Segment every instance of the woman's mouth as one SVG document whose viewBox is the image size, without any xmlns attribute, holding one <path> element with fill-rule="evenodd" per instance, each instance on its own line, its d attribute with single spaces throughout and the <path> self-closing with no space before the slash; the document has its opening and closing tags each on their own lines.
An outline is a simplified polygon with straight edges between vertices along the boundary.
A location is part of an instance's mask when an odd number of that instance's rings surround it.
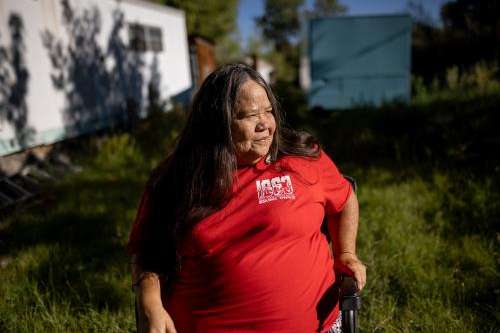
<svg viewBox="0 0 500 333">
<path fill-rule="evenodd" d="M 257 142 L 262 143 L 267 141 L 271 138 L 268 136 L 263 138 L 255 140 L 253 141 Z"/>
</svg>

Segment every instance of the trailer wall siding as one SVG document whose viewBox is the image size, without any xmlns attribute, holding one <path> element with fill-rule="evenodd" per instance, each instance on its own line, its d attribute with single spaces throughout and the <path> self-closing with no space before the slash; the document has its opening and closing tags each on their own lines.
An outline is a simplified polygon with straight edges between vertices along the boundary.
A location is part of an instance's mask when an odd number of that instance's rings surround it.
<svg viewBox="0 0 500 333">
<path fill-rule="evenodd" d="M 76 24 L 65 25 L 63 1 L 57 0 L 40 0 L 36 1 L 2 0 L 0 4 L 0 103 L 0 156 L 9 154 L 28 148 L 54 142 L 107 127 L 130 116 L 127 112 L 131 100 L 135 101 L 138 116 L 143 117 L 149 103 L 148 90 L 152 85 L 160 94 L 160 99 L 166 101 L 191 88 L 191 79 L 186 26 L 184 11 L 135 0 L 114 1 L 110 0 L 68 0 Z M 161 51 L 134 52 L 129 46 L 129 23 L 161 29 Z M 62 56 L 57 60 L 65 59 L 65 64 L 59 69 L 50 56 L 56 48 L 47 46 L 46 38 L 50 34 L 53 45 L 60 44 Z M 76 54 L 71 55 L 67 47 L 83 34 L 86 38 L 81 47 L 74 48 Z M 65 82 L 57 82 L 62 72 Z M 92 28 L 96 29 L 94 35 L 89 35 Z M 77 26 L 83 29 L 76 33 Z"/>
</svg>

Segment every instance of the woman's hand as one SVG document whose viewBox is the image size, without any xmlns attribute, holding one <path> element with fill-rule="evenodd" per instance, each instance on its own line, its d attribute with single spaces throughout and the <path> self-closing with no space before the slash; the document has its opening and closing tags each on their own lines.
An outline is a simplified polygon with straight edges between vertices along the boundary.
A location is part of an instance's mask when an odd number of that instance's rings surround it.
<svg viewBox="0 0 500 333">
<path fill-rule="evenodd" d="M 146 305 L 143 301 L 138 302 L 143 305 L 139 305 L 139 322 L 138 333 L 177 333 L 172 319 L 168 313 L 166 312 L 161 303 L 156 304 L 156 302 L 152 303 L 151 302 Z"/>
<path fill-rule="evenodd" d="M 357 283 L 360 292 L 364 287 L 366 283 L 366 269 L 365 265 L 361 262 L 355 254 L 351 253 L 342 253 L 335 257 L 335 264 L 338 270 L 342 272 L 343 271 L 349 275 L 353 276 Z"/>
</svg>

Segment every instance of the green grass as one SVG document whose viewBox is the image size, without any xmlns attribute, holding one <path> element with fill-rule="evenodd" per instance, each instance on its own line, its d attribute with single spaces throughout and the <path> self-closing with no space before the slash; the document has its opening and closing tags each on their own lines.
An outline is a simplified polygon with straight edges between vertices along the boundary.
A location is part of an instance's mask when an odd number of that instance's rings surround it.
<svg viewBox="0 0 500 333">
<path fill-rule="evenodd" d="M 433 162 L 426 160 L 418 164 L 426 150 L 412 137 L 407 136 L 405 130 L 384 132 L 383 124 L 388 120 L 402 125 L 412 121 L 388 111 L 373 115 L 374 110 L 360 110 L 351 114 L 342 113 L 309 123 L 346 174 L 354 175 L 360 185 L 359 196 L 361 211 L 359 242 L 359 254 L 368 267 L 368 283 L 363 295 L 363 305 L 360 322 L 361 332 L 500 332 L 500 315 L 497 309 L 500 292 L 498 219 L 500 214 L 499 168 L 484 172 L 485 166 L 498 165 L 496 160 L 490 158 L 480 164 L 453 154 L 439 157 L 442 146 L 434 147 L 425 141 Z M 85 167 L 83 172 L 70 175 L 46 188 L 46 195 L 23 211 L 9 216 L 2 224 L 0 231 L 0 255 L 5 265 L 0 270 L 0 332 L 121 332 L 134 330 L 133 297 L 130 287 L 128 260 L 124 248 L 142 187 L 152 167 L 172 144 L 183 120 L 182 114 L 174 113 L 165 116 L 157 115 L 150 121 L 143 123 L 134 134 L 118 134 L 102 139 L 92 139 L 79 149 L 78 161 Z M 467 128 L 462 131 L 449 131 L 444 134 L 456 133 L 452 141 L 443 140 L 451 150 L 456 142 L 467 140 Z M 358 158 L 338 144 L 345 144 L 349 135 L 355 148 L 364 154 Z M 424 110 L 418 121 L 435 126 L 434 112 Z M 392 140 L 401 139 L 399 156 Z M 488 129 L 488 118 L 478 125 Z M 415 156 L 407 151 L 415 146 Z M 451 162 L 458 163 L 456 168 L 449 168 Z"/>
<path fill-rule="evenodd" d="M 368 285 L 363 297 L 365 302 L 361 322 L 364 332 L 494 332 L 499 329 L 496 306 L 499 287 L 498 258 L 498 241 L 471 234 L 456 232 L 452 226 L 457 222 L 447 210 L 443 198 L 447 195 L 438 184 L 448 177 L 438 173 L 428 180 L 417 177 L 394 179 L 394 174 L 377 168 L 357 170 L 361 186 L 359 197 L 362 215 L 360 221 L 359 251 L 368 268 Z"/>
<path fill-rule="evenodd" d="M 0 287 L 0 331 L 19 332 L 117 331 L 132 330 L 133 320 L 131 315 L 132 299 L 128 274 L 128 262 L 123 249 L 129 226 L 135 212 L 135 208 L 144 178 L 132 172 L 116 175 L 109 173 L 101 173 L 88 169 L 83 173 L 68 177 L 52 188 L 48 197 L 36 203 L 25 212 L 8 220 L 9 226 L 4 235 L 7 245 L 6 257 L 13 261 L 2 271 L 2 283 Z"/>
</svg>

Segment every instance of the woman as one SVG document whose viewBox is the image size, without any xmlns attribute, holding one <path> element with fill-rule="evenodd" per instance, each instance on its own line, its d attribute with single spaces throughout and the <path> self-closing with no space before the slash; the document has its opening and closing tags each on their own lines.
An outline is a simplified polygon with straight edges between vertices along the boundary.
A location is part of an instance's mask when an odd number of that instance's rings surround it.
<svg viewBox="0 0 500 333">
<path fill-rule="evenodd" d="M 365 283 L 365 266 L 357 259 L 355 246 L 358 220 L 358 203 L 349 183 L 342 176 L 311 135 L 283 128 L 281 114 L 270 88 L 257 72 L 244 65 L 226 65 L 209 75 L 194 98 L 192 109 L 185 127 L 172 154 L 156 169 L 146 187 L 130 237 L 128 249 L 133 259 L 133 283 L 136 291 L 140 316 L 140 330 L 144 332 L 333 332 L 339 324 L 338 306 L 333 287 L 335 280 L 333 265 L 340 265 L 353 274 L 362 289 Z M 329 221 L 329 232 L 333 242 L 334 261 L 329 250 L 328 241 L 320 229 L 325 215 Z"/>
</svg>

